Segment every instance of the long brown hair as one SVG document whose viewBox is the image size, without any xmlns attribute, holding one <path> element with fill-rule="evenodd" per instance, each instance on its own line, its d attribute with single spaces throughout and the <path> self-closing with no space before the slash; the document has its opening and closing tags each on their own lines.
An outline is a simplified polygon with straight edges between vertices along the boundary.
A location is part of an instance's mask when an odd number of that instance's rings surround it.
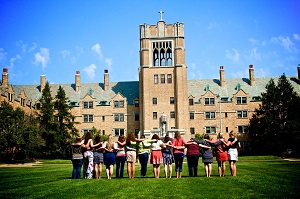
<svg viewBox="0 0 300 199">
<path fill-rule="evenodd" d="M 132 141 L 135 141 L 135 136 L 133 132 L 129 133 L 126 139 L 126 145 L 130 145 L 131 140 Z"/>
<path fill-rule="evenodd" d="M 87 132 L 85 136 L 85 139 L 84 144 L 87 144 L 89 139 L 92 139 L 92 136 L 90 132 Z"/>
<path fill-rule="evenodd" d="M 178 131 L 176 131 L 174 137 L 175 139 L 180 140 L 181 136 L 180 132 Z"/>
</svg>

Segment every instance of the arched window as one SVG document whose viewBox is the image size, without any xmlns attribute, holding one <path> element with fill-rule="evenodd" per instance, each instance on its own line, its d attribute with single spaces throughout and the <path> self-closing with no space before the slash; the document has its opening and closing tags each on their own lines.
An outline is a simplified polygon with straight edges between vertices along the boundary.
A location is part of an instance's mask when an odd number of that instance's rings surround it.
<svg viewBox="0 0 300 199">
<path fill-rule="evenodd" d="M 163 41 L 161 42 L 154 42 L 152 43 L 153 57 L 153 66 L 172 66 L 172 41 Z"/>
<path fill-rule="evenodd" d="M 162 49 L 160 51 L 160 66 L 165 66 L 166 64 L 165 51 L 166 50 Z"/>
<path fill-rule="evenodd" d="M 153 53 L 153 65 L 155 66 L 159 66 L 159 56 L 158 51 L 156 48 Z"/>
</svg>

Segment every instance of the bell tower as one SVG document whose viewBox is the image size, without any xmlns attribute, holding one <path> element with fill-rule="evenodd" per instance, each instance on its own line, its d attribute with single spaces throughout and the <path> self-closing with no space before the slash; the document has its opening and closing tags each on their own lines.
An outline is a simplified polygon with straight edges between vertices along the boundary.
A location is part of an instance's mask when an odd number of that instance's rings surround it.
<svg viewBox="0 0 300 199">
<path fill-rule="evenodd" d="M 172 137 L 172 132 L 178 130 L 183 134 L 187 132 L 188 128 L 188 107 L 187 84 L 187 69 L 185 61 L 184 32 L 184 24 L 178 22 L 174 24 L 166 24 L 163 18 L 163 12 L 160 10 L 160 19 L 157 23 L 157 25 L 152 25 L 144 24 L 140 25 L 140 66 L 139 70 L 140 98 L 140 127 L 141 133 L 148 134 L 150 135 L 156 133 L 163 137 L 168 132 Z"/>
</svg>

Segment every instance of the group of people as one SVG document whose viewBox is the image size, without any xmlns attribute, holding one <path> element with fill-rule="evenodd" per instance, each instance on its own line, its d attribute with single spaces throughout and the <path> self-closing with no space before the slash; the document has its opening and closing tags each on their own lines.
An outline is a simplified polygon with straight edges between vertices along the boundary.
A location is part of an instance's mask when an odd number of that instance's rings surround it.
<svg viewBox="0 0 300 199">
<path fill-rule="evenodd" d="M 181 136 L 180 132 L 176 131 L 173 141 L 167 134 L 162 141 L 157 134 L 154 134 L 151 139 L 146 139 L 143 134 L 138 140 L 133 133 L 129 133 L 127 137 L 120 135 L 115 143 L 113 136 L 109 135 L 107 141 L 102 142 L 100 135 L 96 135 L 94 142 L 91 133 L 87 132 L 83 141 L 79 136 L 72 145 L 72 158 L 73 168 L 72 179 L 80 178 L 81 169 L 83 164 L 84 178 L 89 179 L 94 178 L 99 179 L 102 175 L 102 166 L 105 165 L 107 178 L 111 180 L 114 170 L 114 166 L 116 163 L 116 178 L 123 178 L 125 164 L 127 161 L 127 172 L 128 178 L 135 178 L 136 167 L 137 157 L 141 166 L 140 176 L 146 178 L 148 161 L 153 165 L 153 170 L 154 178 L 160 178 L 160 165 L 164 164 L 164 172 L 165 178 L 172 178 L 172 165 L 175 163 L 176 178 L 181 178 L 183 161 L 185 156 L 187 157 L 188 170 L 190 177 L 197 177 L 198 163 L 200 155 L 200 148 L 202 148 L 202 162 L 204 163 L 205 171 L 207 177 L 211 177 L 213 157 L 212 147 L 216 148 L 216 159 L 218 163 L 218 171 L 220 176 L 224 176 L 226 169 L 226 161 L 229 161 L 230 165 L 231 175 L 236 177 L 236 162 L 238 159 L 238 150 L 240 147 L 240 143 L 235 132 L 231 131 L 229 135 L 229 139 L 225 140 L 221 132 L 216 140 L 210 140 L 210 136 L 206 133 L 203 140 L 190 139 L 187 143 Z"/>
</svg>

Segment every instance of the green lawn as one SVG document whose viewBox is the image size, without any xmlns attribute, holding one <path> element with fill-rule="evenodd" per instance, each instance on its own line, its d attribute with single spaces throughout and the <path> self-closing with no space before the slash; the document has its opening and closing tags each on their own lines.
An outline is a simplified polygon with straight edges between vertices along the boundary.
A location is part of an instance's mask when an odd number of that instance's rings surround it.
<svg viewBox="0 0 300 199">
<path fill-rule="evenodd" d="M 72 169 L 71 161 L 63 160 L 43 160 L 42 166 L 38 166 L 27 168 L 0 168 L 0 198 L 83 198 L 87 199 L 94 198 L 177 198 L 279 198 L 299 198 L 300 182 L 300 162 L 291 162 L 270 156 L 249 157 L 240 157 L 240 161 L 237 164 L 237 177 L 230 176 L 229 167 L 227 163 L 227 176 L 220 178 L 217 172 L 217 163 L 213 162 L 213 174 L 211 178 L 205 178 L 203 165 L 200 161 L 198 176 L 194 178 L 188 177 L 186 163 L 183 167 L 183 178 L 179 179 L 174 178 L 168 179 L 163 178 L 163 170 L 160 179 L 154 179 L 151 165 L 148 165 L 148 178 L 139 178 L 140 166 L 137 166 L 136 179 L 127 179 L 129 178 L 107 180 L 104 172 L 101 180 L 91 179 L 72 180 L 70 177 Z"/>
</svg>

